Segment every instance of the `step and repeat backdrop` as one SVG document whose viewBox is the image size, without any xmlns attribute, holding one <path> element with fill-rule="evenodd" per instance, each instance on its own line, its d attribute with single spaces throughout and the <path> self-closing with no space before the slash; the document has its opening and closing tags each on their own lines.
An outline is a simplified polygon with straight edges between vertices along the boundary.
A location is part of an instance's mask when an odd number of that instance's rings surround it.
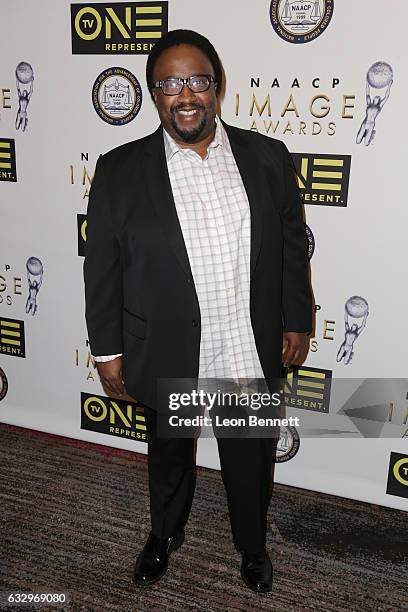
<svg viewBox="0 0 408 612">
<path fill-rule="evenodd" d="M 407 157 L 407 60 L 404 25 L 408 7 L 403 1 L 359 0 L 260 0 L 256 2 L 175 0 L 161 1 L 71 3 L 66 0 L 15 1 L 1 4 L 0 129 L 0 418 L 2 422 L 144 453 L 148 450 L 142 407 L 105 396 L 89 351 L 84 314 L 83 264 L 88 196 L 98 155 L 155 130 L 159 122 L 144 77 L 147 53 L 167 29 L 190 28 L 207 36 L 218 50 L 227 76 L 221 116 L 230 124 L 283 140 L 292 154 L 304 202 L 316 312 L 316 325 L 307 362 L 289 373 L 286 388 L 287 408 L 319 419 L 319 431 L 310 436 L 295 427 L 282 428 L 275 473 L 278 482 L 408 510 L 408 437 L 407 330 L 408 294 L 405 280 L 407 211 L 404 181 Z M 199 439 L 197 464 L 220 469 L 215 439 Z M 347 392 L 336 393 L 336 381 L 347 383 Z"/>
</svg>

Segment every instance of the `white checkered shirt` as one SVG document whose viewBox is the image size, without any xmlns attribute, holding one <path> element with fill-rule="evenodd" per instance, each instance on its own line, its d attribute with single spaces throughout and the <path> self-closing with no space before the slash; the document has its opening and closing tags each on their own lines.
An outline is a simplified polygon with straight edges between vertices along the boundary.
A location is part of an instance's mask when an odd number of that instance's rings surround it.
<svg viewBox="0 0 408 612">
<path fill-rule="evenodd" d="M 209 145 L 207 155 L 204 159 L 190 148 L 182 148 L 164 131 L 165 151 L 173 195 L 193 275 L 201 313 L 201 332 L 199 377 L 239 378 L 250 377 L 263 377 L 250 320 L 249 300 L 250 294 L 250 209 L 246 193 L 224 128 L 218 119 L 214 140 Z"/>
<path fill-rule="evenodd" d="M 189 259 L 199 303 L 201 318 L 201 335 L 199 369 L 199 378 L 264 378 L 256 347 L 250 317 L 250 210 L 247 195 L 231 149 L 228 137 L 222 123 L 218 119 L 214 139 L 209 145 L 207 155 L 204 159 L 190 148 L 180 148 L 167 132 L 163 129 L 166 158 L 174 200 Z M 111 359 L 115 356 L 97 357 L 97 360 Z"/>
</svg>

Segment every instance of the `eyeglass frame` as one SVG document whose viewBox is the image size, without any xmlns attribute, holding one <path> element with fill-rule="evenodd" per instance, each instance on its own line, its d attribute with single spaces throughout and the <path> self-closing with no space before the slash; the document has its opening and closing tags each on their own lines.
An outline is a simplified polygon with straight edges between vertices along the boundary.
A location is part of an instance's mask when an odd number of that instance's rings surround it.
<svg viewBox="0 0 408 612">
<path fill-rule="evenodd" d="M 168 77 L 164 79 L 157 81 L 152 84 L 152 89 L 159 89 L 162 91 L 163 95 L 170 96 L 180 95 L 182 92 L 185 85 L 187 85 L 192 93 L 203 93 L 209 90 L 212 82 L 216 85 L 218 83 L 213 75 L 201 74 L 194 74 L 189 77 L 185 78 L 179 77 Z M 191 88 L 188 82 L 191 79 L 195 77 L 204 77 L 208 78 L 209 83 L 207 88 L 199 92 L 194 92 Z M 165 93 L 163 90 L 163 83 L 169 80 L 177 80 L 182 82 L 182 87 L 179 93 Z"/>
</svg>

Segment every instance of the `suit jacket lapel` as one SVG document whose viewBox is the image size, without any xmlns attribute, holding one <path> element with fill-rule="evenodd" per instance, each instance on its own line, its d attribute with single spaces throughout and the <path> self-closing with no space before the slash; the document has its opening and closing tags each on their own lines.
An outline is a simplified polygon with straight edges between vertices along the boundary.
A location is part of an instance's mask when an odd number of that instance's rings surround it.
<svg viewBox="0 0 408 612">
<path fill-rule="evenodd" d="M 261 188 L 260 174 L 254 149 L 249 146 L 249 139 L 245 139 L 240 131 L 222 121 L 222 123 L 227 132 L 233 154 L 247 194 L 250 208 L 251 218 L 251 240 L 250 263 L 250 273 L 252 278 L 255 269 L 260 249 L 262 237 L 262 218 L 261 209 L 263 198 L 263 194 Z"/>
<path fill-rule="evenodd" d="M 156 211 L 158 219 L 177 258 L 185 273 L 191 278 L 192 274 L 188 256 L 173 197 L 165 154 L 162 126 L 160 126 L 150 137 L 146 145 L 143 166 L 148 193 Z"/>
</svg>

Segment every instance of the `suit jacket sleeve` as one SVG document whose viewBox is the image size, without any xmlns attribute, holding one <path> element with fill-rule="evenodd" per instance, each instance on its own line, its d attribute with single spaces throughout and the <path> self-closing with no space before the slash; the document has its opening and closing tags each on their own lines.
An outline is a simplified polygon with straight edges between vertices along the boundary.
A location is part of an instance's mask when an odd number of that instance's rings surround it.
<svg viewBox="0 0 408 612">
<path fill-rule="evenodd" d="M 282 213 L 284 244 L 283 251 L 282 305 L 283 327 L 284 331 L 304 332 L 309 333 L 312 329 L 312 296 L 309 278 L 309 266 L 307 252 L 307 240 L 302 211 L 302 204 L 299 190 L 296 181 L 292 158 L 283 142 L 283 162 L 285 182 L 285 194 L 282 207 Z"/>
<path fill-rule="evenodd" d="M 92 355 L 110 355 L 122 353 L 122 279 L 119 243 L 115 234 L 112 213 L 112 202 L 103 165 L 103 156 L 97 162 L 95 173 L 90 192 L 88 205 L 84 268 L 85 296 L 85 315 L 88 331 L 88 336 Z"/>
</svg>

